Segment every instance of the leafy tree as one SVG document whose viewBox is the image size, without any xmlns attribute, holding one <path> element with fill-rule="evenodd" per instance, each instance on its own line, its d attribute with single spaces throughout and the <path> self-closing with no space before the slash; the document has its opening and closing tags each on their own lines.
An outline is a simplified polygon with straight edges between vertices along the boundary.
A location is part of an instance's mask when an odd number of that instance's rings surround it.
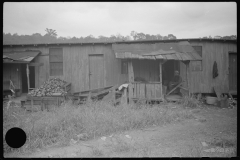
<svg viewBox="0 0 240 160">
<path fill-rule="evenodd" d="M 45 31 L 48 32 L 44 35 L 50 36 L 57 37 L 57 33 L 56 30 L 46 28 Z"/>
<path fill-rule="evenodd" d="M 175 37 L 173 34 L 168 34 L 168 39 L 176 39 L 176 35 Z"/>
<path fill-rule="evenodd" d="M 131 31 L 130 35 L 132 36 L 135 41 L 137 38 L 137 32 L 133 31 Z"/>
<path fill-rule="evenodd" d="M 169 37 L 165 36 L 164 35 L 163 40 L 167 40 L 168 38 Z"/>
</svg>

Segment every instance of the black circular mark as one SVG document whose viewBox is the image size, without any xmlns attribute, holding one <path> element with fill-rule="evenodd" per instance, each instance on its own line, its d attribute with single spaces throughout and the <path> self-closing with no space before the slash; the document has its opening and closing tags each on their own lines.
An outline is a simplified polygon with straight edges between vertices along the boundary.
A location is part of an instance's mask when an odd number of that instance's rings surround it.
<svg viewBox="0 0 240 160">
<path fill-rule="evenodd" d="M 25 144 L 26 140 L 26 133 L 20 128 L 15 127 L 10 129 L 9 129 L 6 134 L 5 137 L 6 142 L 10 147 L 15 148 L 19 148 L 23 146 Z"/>
</svg>

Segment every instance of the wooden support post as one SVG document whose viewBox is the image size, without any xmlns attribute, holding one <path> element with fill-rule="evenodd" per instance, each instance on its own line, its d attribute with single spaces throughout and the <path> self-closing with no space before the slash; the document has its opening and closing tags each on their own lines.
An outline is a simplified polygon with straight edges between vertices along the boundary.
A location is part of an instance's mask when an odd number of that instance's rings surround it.
<svg viewBox="0 0 240 160">
<path fill-rule="evenodd" d="M 189 72 L 188 74 L 189 70 L 189 62 L 190 64 L 189 60 L 187 63 L 186 61 L 186 82 L 188 90 L 188 95 L 190 98 L 190 91 L 189 78 Z"/>
<path fill-rule="evenodd" d="M 27 79 L 28 91 L 29 92 L 30 85 L 29 80 L 29 67 L 27 63 L 26 73 L 27 75 Z"/>
<path fill-rule="evenodd" d="M 115 92 L 116 86 L 113 86 L 112 89 L 112 100 L 114 105 L 116 100 L 116 94 L 115 96 L 116 93 Z"/>
<path fill-rule="evenodd" d="M 134 102 L 132 101 L 133 93 L 133 86 L 132 82 L 134 82 L 134 73 L 133 69 L 132 60 L 129 60 L 128 63 L 128 73 L 129 85 L 128 89 L 129 87 L 129 103 L 130 103 Z"/>
<path fill-rule="evenodd" d="M 126 105 L 127 103 L 127 91 L 126 87 L 123 91 L 123 93 L 121 99 L 121 104 Z"/>
<path fill-rule="evenodd" d="M 159 74 L 160 78 L 160 88 L 161 98 L 164 102 L 162 87 L 163 87 L 162 84 L 162 63 L 160 60 L 159 66 L 160 76 Z"/>
</svg>

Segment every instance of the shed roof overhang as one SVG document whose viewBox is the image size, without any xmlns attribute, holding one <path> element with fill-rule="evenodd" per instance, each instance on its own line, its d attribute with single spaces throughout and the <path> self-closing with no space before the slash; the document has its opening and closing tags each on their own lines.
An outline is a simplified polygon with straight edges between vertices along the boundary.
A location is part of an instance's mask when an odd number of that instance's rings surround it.
<svg viewBox="0 0 240 160">
<path fill-rule="evenodd" d="M 144 44 L 112 44 L 112 47 L 115 53 L 116 58 L 123 59 L 147 59 L 154 60 L 158 59 L 169 60 L 192 61 L 197 60 L 202 60 L 202 59 L 194 49 L 189 42 L 185 41 L 180 41 L 182 42 L 170 43 L 164 43 Z"/>
<path fill-rule="evenodd" d="M 29 63 L 41 52 L 39 51 L 16 51 L 12 52 L 3 52 L 3 63 Z"/>
</svg>

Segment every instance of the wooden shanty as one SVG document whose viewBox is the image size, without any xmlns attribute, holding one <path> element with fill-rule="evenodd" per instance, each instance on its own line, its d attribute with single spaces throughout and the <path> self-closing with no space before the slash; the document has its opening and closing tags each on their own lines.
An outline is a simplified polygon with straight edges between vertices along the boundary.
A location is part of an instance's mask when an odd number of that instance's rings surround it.
<svg viewBox="0 0 240 160">
<path fill-rule="evenodd" d="M 128 63 L 129 96 L 129 100 L 137 100 L 141 99 L 146 100 L 160 100 L 164 101 L 163 85 L 162 74 L 162 65 L 169 60 L 182 61 L 186 66 L 187 71 L 186 78 L 188 85 L 189 79 L 188 75 L 189 65 L 190 61 L 202 60 L 201 58 L 190 44 L 190 43 L 186 41 L 175 43 L 166 43 L 144 44 L 113 44 L 113 49 L 117 58 L 122 59 L 126 59 Z M 136 72 L 140 72 L 140 74 L 151 75 L 152 72 L 157 78 L 157 80 L 159 76 L 159 81 L 150 82 L 152 81 L 144 82 L 136 82 L 134 79 L 135 73 L 134 75 L 134 70 Z M 159 73 L 155 73 L 154 68 L 145 67 L 148 69 L 146 70 L 139 70 L 138 65 L 144 65 L 143 62 L 147 60 L 154 61 L 152 62 L 148 62 L 153 64 L 155 61 L 159 67 Z M 187 90 L 189 90 L 187 85 Z"/>
<path fill-rule="evenodd" d="M 35 51 L 31 51 L 27 50 L 29 51 L 21 51 L 7 52 L 3 52 L 3 91 L 9 90 L 10 86 L 10 81 L 16 90 L 20 91 L 20 88 L 22 88 L 22 84 L 26 86 L 27 90 L 26 89 L 27 92 L 32 89 L 32 83 L 30 86 L 30 77 L 31 79 L 31 83 L 35 77 L 32 75 L 34 67 L 38 67 L 42 65 L 44 64 L 42 64 L 33 62 L 36 57 L 40 54 L 40 51 L 34 50 Z M 31 73 L 31 78 L 30 75 L 30 71 Z"/>
<path fill-rule="evenodd" d="M 214 93 L 213 87 L 220 89 L 222 93 L 228 93 L 237 94 L 237 40 L 207 39 L 177 39 L 174 40 L 129 41 L 88 43 L 63 43 L 41 44 L 19 44 L 13 45 L 3 44 L 3 88 L 9 88 L 9 80 L 11 79 L 16 87 L 22 93 L 26 93 L 29 89 L 41 86 L 44 82 L 50 78 L 60 78 L 65 81 L 71 83 L 71 91 L 72 93 L 119 85 L 126 83 L 130 83 L 129 95 L 131 99 L 138 98 L 163 99 L 163 94 L 165 94 L 165 85 L 173 76 L 174 70 L 178 70 L 184 82 L 182 87 L 189 89 L 190 93 Z M 15 60 L 6 54 L 10 55 L 22 52 L 27 52 L 32 54 L 33 59 L 20 63 L 21 60 Z M 218 76 L 213 79 L 213 64 L 217 62 Z M 27 63 L 29 67 L 29 87 L 27 81 Z"/>
</svg>

